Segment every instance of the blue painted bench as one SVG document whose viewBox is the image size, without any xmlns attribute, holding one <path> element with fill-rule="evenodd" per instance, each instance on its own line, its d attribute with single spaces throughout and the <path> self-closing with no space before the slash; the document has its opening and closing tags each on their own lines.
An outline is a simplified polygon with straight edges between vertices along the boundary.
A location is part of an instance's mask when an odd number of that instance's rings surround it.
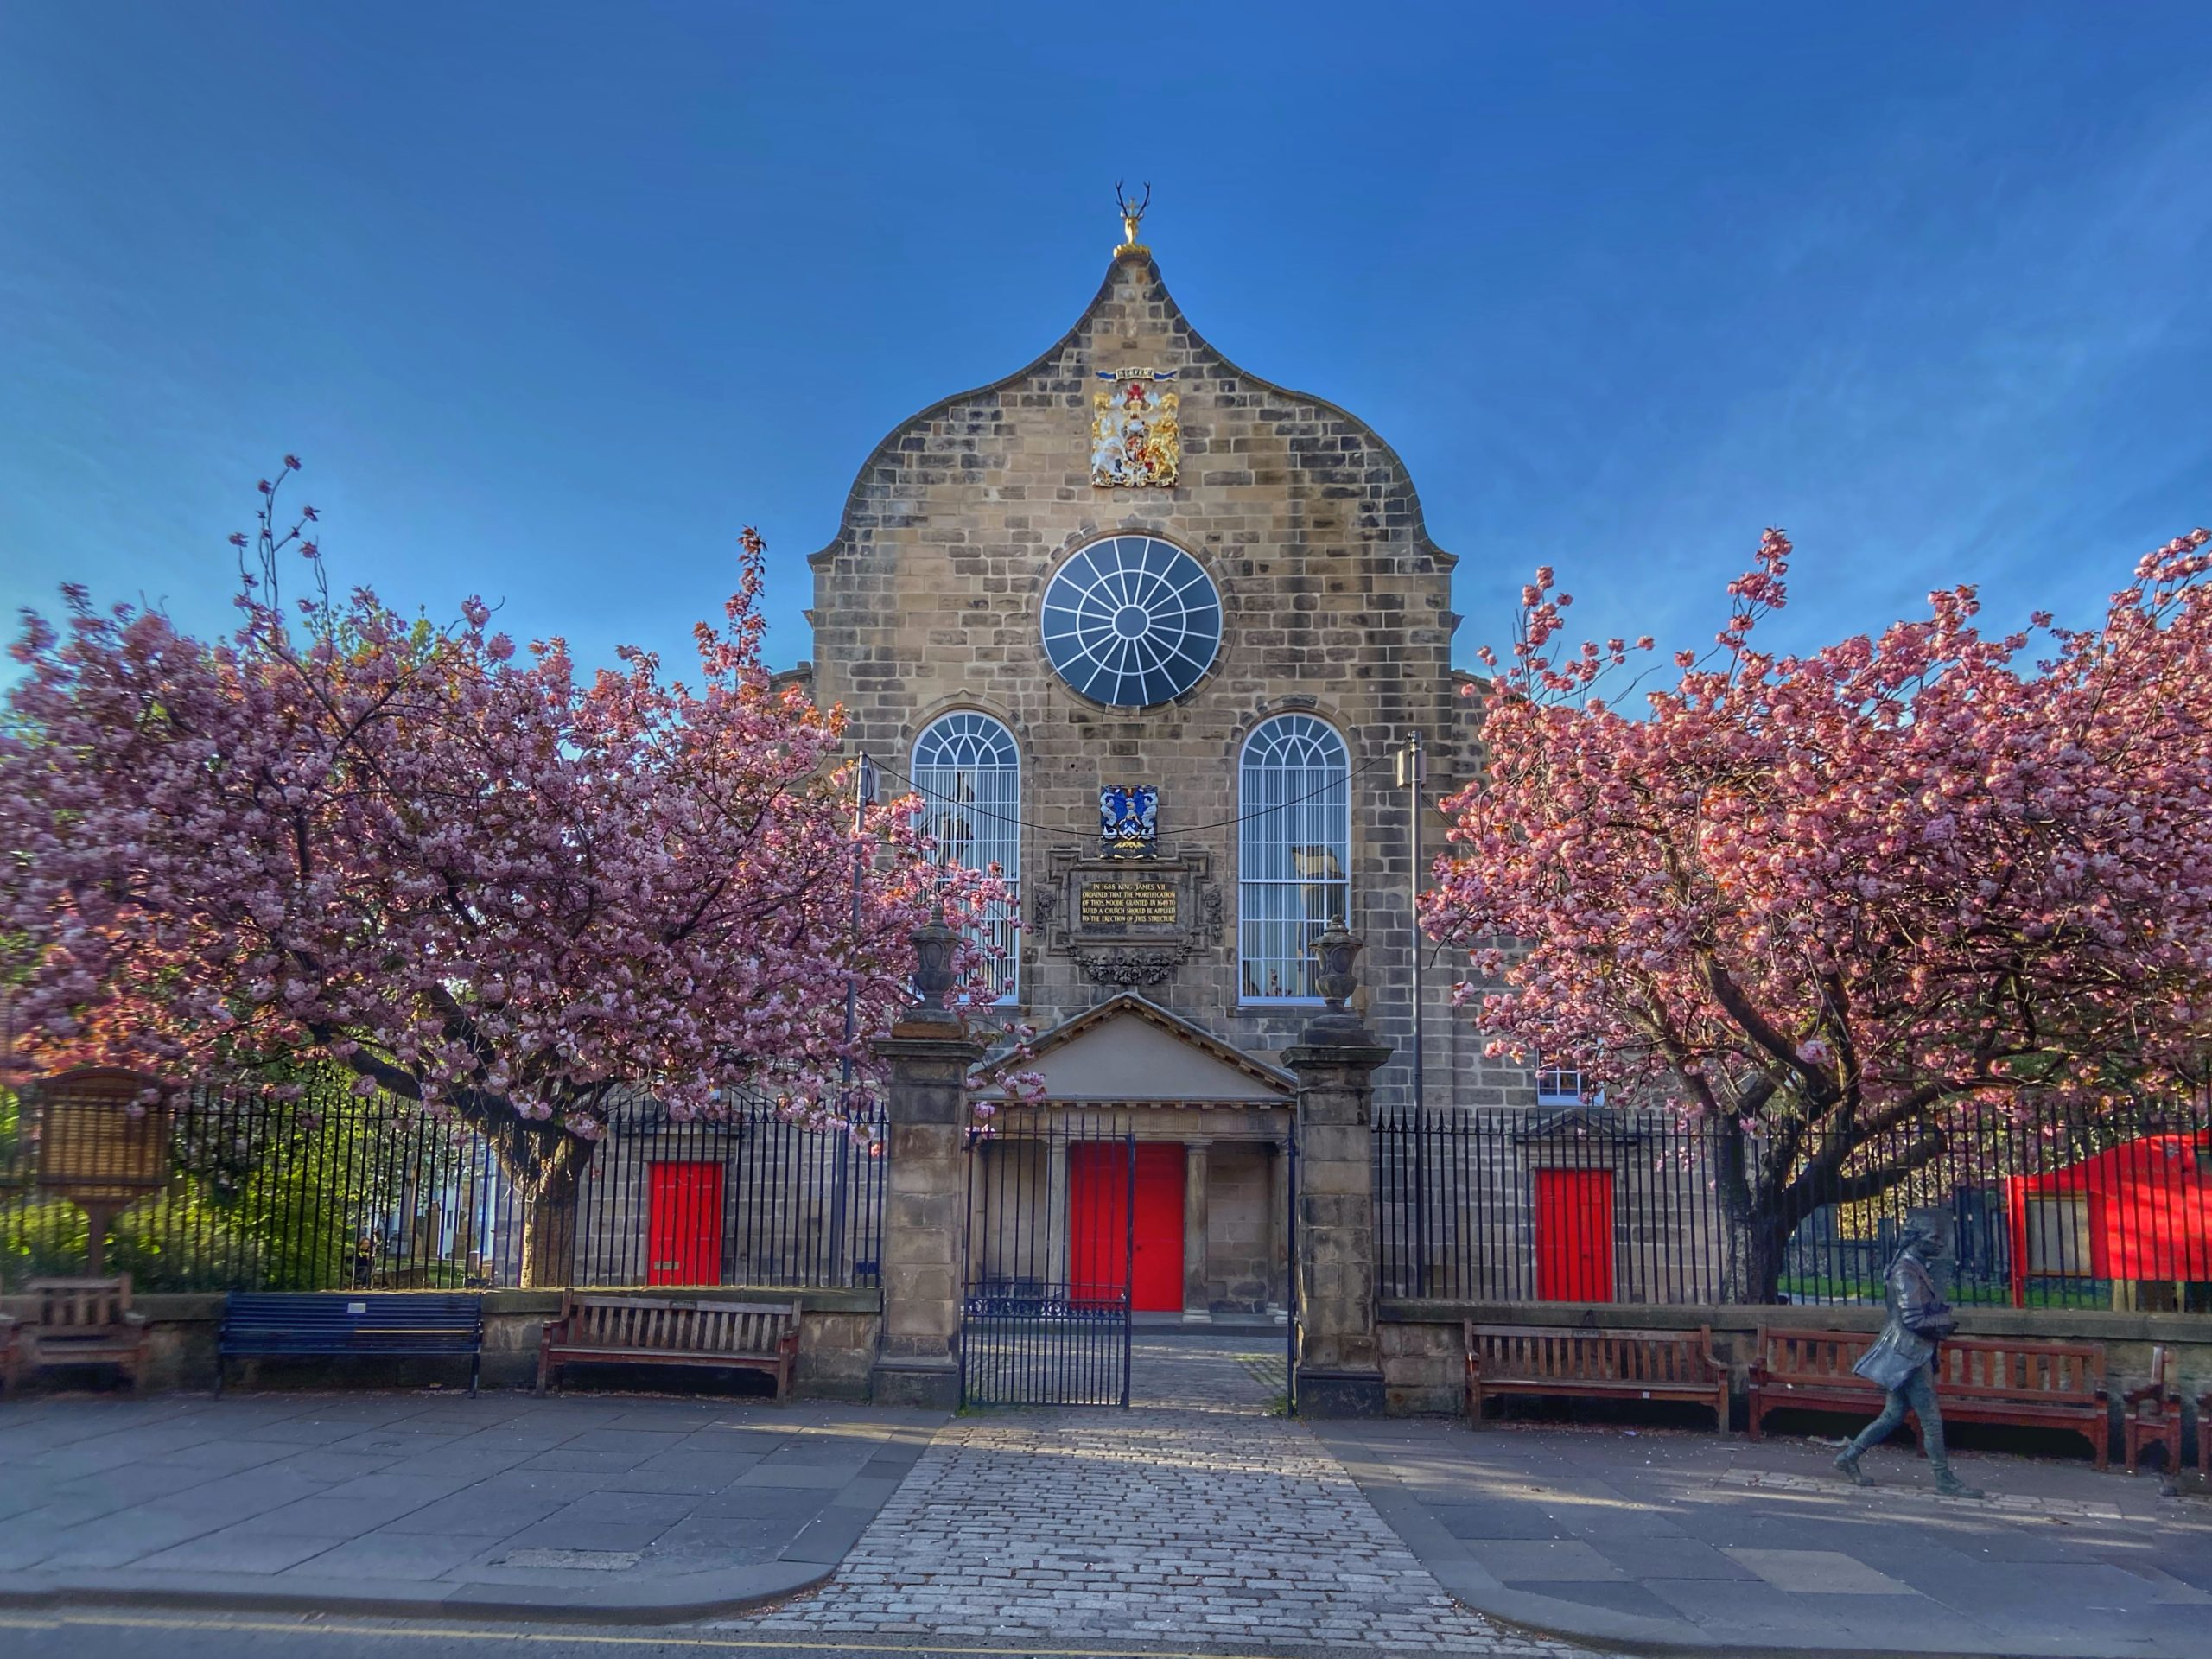
<svg viewBox="0 0 2212 1659">
<path fill-rule="evenodd" d="M 233 1357 L 466 1356 L 470 1359 L 470 1395 L 477 1394 L 483 1336 L 482 1298 L 479 1295 L 411 1293 L 232 1293 L 227 1296 L 219 1341 L 216 1394 L 222 1393 L 224 1363 Z"/>
</svg>

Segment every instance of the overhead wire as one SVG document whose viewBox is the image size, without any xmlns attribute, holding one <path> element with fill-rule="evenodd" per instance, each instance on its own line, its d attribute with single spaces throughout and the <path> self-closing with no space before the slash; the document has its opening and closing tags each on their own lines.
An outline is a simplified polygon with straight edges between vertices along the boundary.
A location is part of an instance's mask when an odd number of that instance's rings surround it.
<svg viewBox="0 0 2212 1659">
<path fill-rule="evenodd" d="M 1085 836 L 1097 832 L 1096 823 L 1079 827 L 1049 826 L 1012 814 L 995 811 L 972 802 L 961 801 L 932 789 L 869 754 L 861 758 L 884 775 L 905 783 L 911 790 L 930 800 L 956 807 L 972 817 L 1015 825 L 1050 836 Z M 1189 835 L 1243 824 L 1327 794 L 1341 786 L 1348 790 L 1351 779 L 1391 762 L 1394 757 L 1388 753 L 1348 770 L 1342 779 L 1325 784 L 1306 793 L 1225 819 L 1176 828 L 1178 835 Z"/>
</svg>

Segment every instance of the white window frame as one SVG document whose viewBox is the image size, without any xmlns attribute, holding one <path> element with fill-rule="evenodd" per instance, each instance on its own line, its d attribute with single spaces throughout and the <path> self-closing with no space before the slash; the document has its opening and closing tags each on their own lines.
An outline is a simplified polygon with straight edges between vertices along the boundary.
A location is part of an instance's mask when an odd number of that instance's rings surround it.
<svg viewBox="0 0 2212 1659">
<path fill-rule="evenodd" d="M 1319 968 L 1309 946 L 1332 918 L 1351 918 L 1350 746 L 1333 725 L 1314 715 L 1294 711 L 1264 719 L 1246 736 L 1239 758 L 1238 995 L 1240 1004 L 1313 1004 L 1321 1001 L 1313 979 Z"/>
<path fill-rule="evenodd" d="M 1537 1104 L 1542 1107 L 1604 1106 L 1606 1094 L 1601 1087 L 1591 1091 L 1586 1100 L 1583 1090 L 1588 1086 L 1587 1068 L 1578 1059 L 1549 1059 L 1539 1052 L 1533 1057 L 1532 1075 Z"/>
<path fill-rule="evenodd" d="M 1574 1105 L 1582 1103 L 1583 1072 L 1580 1066 L 1561 1065 L 1543 1060 L 1540 1058 L 1535 1074 L 1536 1102 L 1541 1105 Z"/>
<path fill-rule="evenodd" d="M 935 841 L 937 863 L 981 870 L 997 863 L 1008 896 L 981 924 L 979 942 L 999 950 L 991 969 L 995 1005 L 1008 1006 L 1020 1001 L 1020 964 L 1021 764 L 1018 742 L 1004 722 L 979 710 L 957 709 L 931 721 L 916 737 L 912 752 L 911 780 L 924 799 L 923 830 Z"/>
</svg>

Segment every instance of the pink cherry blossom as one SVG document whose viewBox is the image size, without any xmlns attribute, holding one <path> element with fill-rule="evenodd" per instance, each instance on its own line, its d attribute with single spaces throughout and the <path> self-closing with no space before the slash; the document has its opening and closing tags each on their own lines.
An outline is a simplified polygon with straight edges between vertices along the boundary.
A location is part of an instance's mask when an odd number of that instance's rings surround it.
<svg viewBox="0 0 2212 1659">
<path fill-rule="evenodd" d="M 1678 653 L 1679 681 L 1637 710 L 1595 693 L 1624 654 L 1560 649 L 1565 600 L 1541 570 L 1521 614 L 1514 663 L 1485 689 L 1485 774 L 1447 804 L 1456 821 L 1423 917 L 1433 934 L 1467 947 L 1480 982 L 1461 992 L 1507 1052 L 1573 1058 L 1617 1100 L 1669 1098 L 1717 1123 L 1757 1123 L 1720 1174 L 1724 1197 L 1748 1241 L 1746 1294 L 1771 1297 L 1783 1244 L 1824 1192 L 1874 1198 L 1943 1155 L 1951 1109 L 1977 1096 L 2018 1103 L 2031 1089 L 2088 1109 L 2202 1084 L 2212 1022 L 2212 559 L 2202 529 L 2147 556 L 2095 628 L 1983 635 L 1973 588 L 1931 594 L 1928 614 L 1799 657 L 1764 652 L 1753 641 L 1759 620 L 1784 603 L 1789 541 L 1769 531 L 1709 658 Z"/>
<path fill-rule="evenodd" d="M 236 633 L 213 644 L 184 635 L 159 610 L 100 609 L 71 589 L 61 628 L 29 617 L 0 744 L 0 841 L 12 861 L 0 898 L 0 982 L 12 987 L 13 1065 L 29 1071 L 96 1060 L 197 1074 L 250 1071 L 276 1058 L 340 1064 L 372 1089 L 462 1122 L 490 1141 L 509 1177 L 560 1215 L 615 1102 L 643 1090 L 678 1119 L 725 1113 L 737 1090 L 761 1090 L 811 1122 L 849 1119 L 880 1093 L 872 1042 L 908 1002 L 912 931 L 938 908 L 966 927 L 1004 893 L 985 873 L 933 868 L 912 800 L 869 809 L 855 830 L 838 713 L 774 685 L 760 664 L 762 542 L 749 530 L 722 625 L 698 625 L 696 681 L 665 677 L 650 653 L 630 652 L 621 671 L 580 676 L 557 637 L 519 656 L 474 597 L 445 630 L 426 627 L 364 589 L 286 610 L 275 554 L 288 543 L 270 503 L 261 513 L 258 569 L 242 570 Z M 961 948 L 956 1007 L 974 1004 L 989 964 L 975 943 Z M 533 1273 L 557 1272 L 567 1241 L 550 1235 L 529 1247 Z M 854 1036 L 844 1026 L 848 985 L 858 1008 Z"/>
</svg>

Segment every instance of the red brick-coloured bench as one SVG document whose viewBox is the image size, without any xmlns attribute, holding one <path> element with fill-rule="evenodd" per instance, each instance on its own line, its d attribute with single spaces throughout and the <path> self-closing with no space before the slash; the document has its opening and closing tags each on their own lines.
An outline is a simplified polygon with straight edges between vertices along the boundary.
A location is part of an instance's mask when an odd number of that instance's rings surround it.
<svg viewBox="0 0 2212 1659">
<path fill-rule="evenodd" d="M 1718 1429 L 1727 1428 L 1729 1407 L 1729 1367 L 1714 1355 L 1709 1326 L 1692 1330 L 1578 1329 L 1538 1325 L 1491 1325 L 1466 1321 L 1464 1325 L 1466 1351 L 1465 1406 L 1470 1424 L 1480 1425 L 1485 1399 L 1495 1395 L 1682 1402 L 1713 1408 Z"/>
<path fill-rule="evenodd" d="M 1946 1421 L 2060 1428 L 2079 1433 L 2090 1444 L 2096 1468 L 2107 1467 L 2111 1438 L 2102 1344 L 2004 1338 L 1951 1338 L 1940 1344 L 1936 1380 L 1938 1401 Z M 1761 1438 L 1765 1418 L 1775 1411 L 1792 1408 L 1876 1415 L 1883 1404 L 1883 1389 L 1853 1373 L 1852 1366 L 1876 1338 L 1874 1332 L 1761 1328 L 1748 1376 L 1749 1428 L 1752 1439 Z"/>
<path fill-rule="evenodd" d="M 2143 1385 L 2121 1395 L 2124 1463 L 2127 1473 L 2136 1473 L 2141 1452 L 2146 1446 L 2164 1446 L 2163 1478 L 2170 1479 L 2179 1471 L 2181 1454 L 2181 1405 L 2177 1364 L 2171 1351 L 2162 1344 L 2152 1347 L 2150 1377 Z"/>
<path fill-rule="evenodd" d="M 575 1362 L 749 1369 L 768 1372 L 774 1379 L 778 1400 L 790 1393 L 798 1345 L 800 1312 L 798 1304 L 763 1304 L 565 1293 L 558 1318 L 547 1322 L 541 1333 L 537 1388 L 542 1394 L 563 1365 Z"/>
</svg>

